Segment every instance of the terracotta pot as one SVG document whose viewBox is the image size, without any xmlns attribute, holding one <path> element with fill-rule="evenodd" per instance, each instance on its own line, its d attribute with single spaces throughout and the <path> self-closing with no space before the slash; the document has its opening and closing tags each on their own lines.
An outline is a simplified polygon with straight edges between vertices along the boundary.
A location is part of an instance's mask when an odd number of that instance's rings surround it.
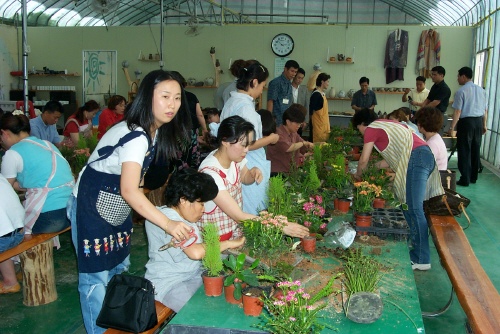
<svg viewBox="0 0 500 334">
<path fill-rule="evenodd" d="M 385 208 L 386 201 L 384 199 L 380 198 L 375 198 L 373 201 L 373 208 Z"/>
<path fill-rule="evenodd" d="M 351 202 L 349 199 L 345 199 L 341 198 L 342 199 L 338 199 L 338 210 L 342 212 L 346 213 L 349 211 Z"/>
<path fill-rule="evenodd" d="M 228 286 L 225 286 L 224 289 L 224 293 L 226 301 L 231 304 L 241 304 L 242 302 L 242 298 L 238 299 L 238 300 L 234 298 L 234 294 L 235 286 L 236 285 L 232 284 Z M 246 287 L 247 285 L 246 283 L 242 283 L 242 289 Z"/>
<path fill-rule="evenodd" d="M 307 236 L 303 238 L 302 239 L 302 246 L 303 250 L 307 253 L 312 253 L 315 251 L 316 243 L 316 237 L 314 236 Z"/>
<path fill-rule="evenodd" d="M 357 213 L 355 214 L 356 226 L 359 227 L 371 227 L 372 216 L 371 213 Z M 365 232 L 357 232 L 357 235 L 366 235 L 369 233 Z"/>
<path fill-rule="evenodd" d="M 205 293 L 208 296 L 212 296 L 216 297 L 222 295 L 223 287 L 224 276 L 222 275 L 215 277 L 205 276 L 203 273 L 202 277 L 204 285 Z"/>
<path fill-rule="evenodd" d="M 243 301 L 243 306 L 244 314 L 249 316 L 253 316 L 257 317 L 261 314 L 264 304 L 260 297 L 263 295 L 263 289 L 256 287 L 248 287 L 243 289 L 243 293 L 242 297 Z"/>
<path fill-rule="evenodd" d="M 361 154 L 359 153 L 354 153 L 350 156 L 352 156 L 352 160 L 355 161 L 359 161 Z"/>
<path fill-rule="evenodd" d="M 340 199 L 336 198 L 334 200 L 334 209 L 337 210 L 339 209 L 338 204 L 339 204 L 339 200 Z"/>
</svg>

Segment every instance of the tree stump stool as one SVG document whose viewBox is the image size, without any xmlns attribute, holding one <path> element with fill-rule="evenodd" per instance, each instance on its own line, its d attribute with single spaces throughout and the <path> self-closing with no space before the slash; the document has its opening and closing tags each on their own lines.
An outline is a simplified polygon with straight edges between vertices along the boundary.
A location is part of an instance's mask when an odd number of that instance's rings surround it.
<svg viewBox="0 0 500 334">
<path fill-rule="evenodd" d="M 27 306 L 35 306 L 47 304 L 57 299 L 57 293 L 56 289 L 53 259 L 53 253 L 54 241 L 51 239 L 47 241 L 34 246 L 20 254 L 21 265 L 23 269 L 23 304 Z"/>
</svg>

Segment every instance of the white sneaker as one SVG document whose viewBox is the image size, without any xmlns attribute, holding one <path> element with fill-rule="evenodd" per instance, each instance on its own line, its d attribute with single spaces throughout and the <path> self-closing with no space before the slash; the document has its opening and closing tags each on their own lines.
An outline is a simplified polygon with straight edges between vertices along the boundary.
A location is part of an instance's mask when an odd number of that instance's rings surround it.
<svg viewBox="0 0 500 334">
<path fill-rule="evenodd" d="M 431 264 L 420 264 L 412 262 L 411 261 L 412 269 L 414 270 L 418 270 L 423 271 L 430 270 L 431 268 Z"/>
</svg>

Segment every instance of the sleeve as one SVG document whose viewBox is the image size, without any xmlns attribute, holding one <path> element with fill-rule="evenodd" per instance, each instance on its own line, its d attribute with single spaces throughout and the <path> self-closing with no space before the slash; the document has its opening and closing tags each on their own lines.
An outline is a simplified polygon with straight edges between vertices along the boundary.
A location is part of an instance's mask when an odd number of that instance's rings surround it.
<svg viewBox="0 0 500 334">
<path fill-rule="evenodd" d="M 278 97 L 277 83 L 275 79 L 274 79 L 269 82 L 267 96 L 267 100 L 276 100 Z"/>
<path fill-rule="evenodd" d="M 464 102 L 464 96 L 461 90 L 459 90 L 455 93 L 454 100 L 454 101 L 452 105 L 452 108 L 460 110 L 462 110 Z"/>
<path fill-rule="evenodd" d="M 105 133 L 112 122 L 110 119 L 110 116 L 107 108 L 101 114 L 99 117 L 98 130 L 98 139 L 101 139 L 102 137 Z"/>
<path fill-rule="evenodd" d="M 54 144 L 61 142 L 61 138 L 58 133 L 56 126 L 57 125 L 53 125 L 51 128 L 51 138 L 50 142 Z"/>
<path fill-rule="evenodd" d="M 310 109 L 310 114 L 311 116 L 314 112 L 323 108 L 323 99 L 321 95 L 321 94 L 313 92 L 310 99 L 310 106 L 309 111 Z"/>
<path fill-rule="evenodd" d="M 351 102 L 351 106 L 356 105 L 354 106 L 358 106 L 358 92 L 357 92 L 353 94 Z"/>
<path fill-rule="evenodd" d="M 18 173 L 22 172 L 23 166 L 23 162 L 22 158 L 19 153 L 13 150 L 8 149 L 2 159 L 1 166 L 1 173 L 6 179 L 13 178 L 17 178 Z"/>
<path fill-rule="evenodd" d="M 137 162 L 142 166 L 144 159 L 149 147 L 148 141 L 146 137 L 142 135 L 138 137 L 131 140 L 126 143 L 121 147 L 117 148 L 119 164 L 121 165 L 125 162 Z"/>
<path fill-rule="evenodd" d="M 65 136 L 69 136 L 70 133 L 79 133 L 79 127 L 77 121 L 73 119 L 70 119 L 70 120 L 67 124 L 64 130 L 64 134 Z"/>
<path fill-rule="evenodd" d="M 31 130 L 30 131 L 30 135 L 35 137 L 37 138 L 41 138 L 41 134 L 40 129 L 37 125 L 36 121 L 38 117 L 31 120 L 30 121 L 30 126 Z"/>
<path fill-rule="evenodd" d="M 375 92 L 372 91 L 373 97 L 373 105 L 377 105 L 377 103 L 378 105 L 376 96 Z"/>
<path fill-rule="evenodd" d="M 221 176 L 215 171 L 207 168 L 208 169 L 204 169 L 200 172 L 202 172 L 211 176 L 214 180 L 217 186 L 219 191 L 226 190 L 228 190 L 227 189 Z"/>
</svg>

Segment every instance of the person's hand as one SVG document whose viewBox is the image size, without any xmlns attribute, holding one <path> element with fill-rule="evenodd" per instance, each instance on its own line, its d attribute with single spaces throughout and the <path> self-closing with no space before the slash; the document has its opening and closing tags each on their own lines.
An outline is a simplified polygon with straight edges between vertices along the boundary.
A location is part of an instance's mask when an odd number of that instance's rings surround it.
<svg viewBox="0 0 500 334">
<path fill-rule="evenodd" d="M 305 146 L 309 149 L 313 149 L 314 148 L 314 144 L 310 142 L 304 142 Z"/>
<path fill-rule="evenodd" d="M 447 133 L 447 135 L 450 137 L 454 137 L 452 138 L 456 137 L 456 131 L 452 130 L 449 130 Z"/>
<path fill-rule="evenodd" d="M 270 134 L 269 136 L 271 139 L 271 144 L 276 144 L 279 140 L 279 135 L 275 133 Z"/>
<path fill-rule="evenodd" d="M 258 185 L 263 179 L 263 176 L 261 171 L 259 168 L 255 167 L 254 167 L 250 169 L 249 172 L 251 176 L 255 181 Z"/>
<path fill-rule="evenodd" d="M 352 179 L 357 182 L 361 181 L 361 176 L 356 173 L 354 174 L 350 174 L 352 175 Z"/>
<path fill-rule="evenodd" d="M 413 106 L 415 106 L 416 105 L 414 101 L 412 100 L 411 99 L 408 103 Z"/>
<path fill-rule="evenodd" d="M 228 240 L 227 243 L 228 248 L 234 249 L 239 248 L 243 246 L 246 240 L 245 237 L 243 237 L 236 239 L 232 240 Z"/>
<path fill-rule="evenodd" d="M 485 126 L 484 126 L 482 132 L 483 136 L 487 131 L 487 127 Z"/>
<path fill-rule="evenodd" d="M 302 238 L 309 235 L 309 229 L 306 227 L 297 223 L 289 222 L 286 225 L 283 230 L 285 234 L 289 236 L 294 237 Z"/>
<path fill-rule="evenodd" d="M 406 88 L 405 90 L 404 88 L 404 93 L 407 94 L 411 91 L 410 88 Z"/>
<path fill-rule="evenodd" d="M 179 242 L 186 240 L 189 236 L 190 231 L 191 233 L 191 227 L 184 223 L 185 222 L 169 220 L 168 223 L 165 228 L 165 232 L 169 234 L 175 239 Z"/>
</svg>

